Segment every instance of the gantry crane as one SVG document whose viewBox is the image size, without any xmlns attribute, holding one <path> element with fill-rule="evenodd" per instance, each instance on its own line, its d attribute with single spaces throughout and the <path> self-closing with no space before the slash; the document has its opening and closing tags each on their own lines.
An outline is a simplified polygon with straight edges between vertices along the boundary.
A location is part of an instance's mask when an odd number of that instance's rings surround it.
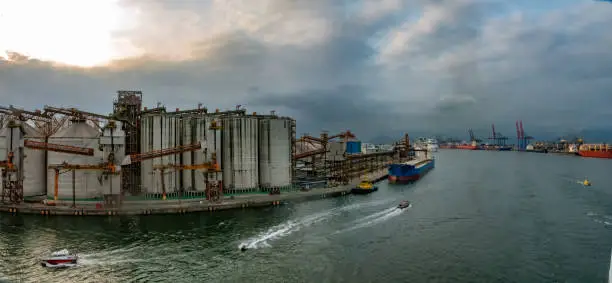
<svg viewBox="0 0 612 283">
<path fill-rule="evenodd" d="M 206 163 L 189 165 L 166 164 L 162 164 L 153 166 L 153 170 L 159 170 L 160 172 L 162 191 L 162 199 L 166 200 L 166 193 L 165 180 L 164 176 L 165 170 L 172 169 L 177 171 L 188 170 L 203 170 L 203 174 L 206 181 L 206 195 L 208 200 L 218 201 L 222 193 L 222 187 L 218 186 L 218 184 L 215 184 L 214 189 L 208 181 L 208 173 L 216 173 L 221 171 L 217 161 L 216 155 L 217 154 L 213 153 L 211 161 Z"/>
</svg>

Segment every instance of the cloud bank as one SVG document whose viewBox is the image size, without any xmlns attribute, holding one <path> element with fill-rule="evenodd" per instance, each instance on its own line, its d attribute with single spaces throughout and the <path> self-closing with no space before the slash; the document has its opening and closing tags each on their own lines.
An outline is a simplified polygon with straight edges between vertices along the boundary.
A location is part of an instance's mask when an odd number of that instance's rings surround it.
<svg viewBox="0 0 612 283">
<path fill-rule="evenodd" d="M 29 108 L 40 108 L 43 104 L 73 106 L 104 113 L 110 112 L 115 91 L 119 89 L 141 89 L 147 106 L 153 106 L 159 101 L 171 108 L 193 108 L 199 101 L 210 108 L 231 108 L 237 104 L 245 105 L 249 111 L 266 112 L 272 110 L 298 119 L 298 131 L 315 133 L 321 130 L 337 131 L 350 129 L 364 139 L 382 135 L 399 137 L 400 132 L 467 136 L 466 129 L 471 127 L 481 136 L 487 136 L 491 122 L 505 135 L 514 136 L 514 121 L 522 119 L 529 134 L 540 137 L 610 129 L 605 121 L 612 121 L 612 34 L 606 30 L 612 25 L 612 4 L 592 1 L 559 1 L 558 5 L 538 6 L 528 1 L 518 1 L 511 6 L 504 1 L 461 0 L 451 1 L 364 0 L 358 1 L 320 0 L 300 1 L 278 0 L 233 0 L 189 1 L 125 0 L 118 3 L 132 22 L 113 34 L 113 40 L 129 48 L 132 55 L 99 67 L 79 68 L 25 56 L 17 50 L 0 56 L 0 93 L 3 103 Z"/>
</svg>

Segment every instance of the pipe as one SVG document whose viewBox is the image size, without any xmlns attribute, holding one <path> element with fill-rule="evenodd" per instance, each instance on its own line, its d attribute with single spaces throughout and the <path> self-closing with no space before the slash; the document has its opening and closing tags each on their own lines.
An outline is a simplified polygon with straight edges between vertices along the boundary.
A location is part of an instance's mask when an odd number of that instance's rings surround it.
<svg viewBox="0 0 612 283">
<path fill-rule="evenodd" d="M 73 202 L 72 207 L 75 208 L 76 208 L 76 196 L 75 198 L 76 192 L 76 183 L 75 185 L 76 177 L 76 170 L 73 169 L 72 172 L 72 186 Z"/>
<path fill-rule="evenodd" d="M 55 171 L 54 182 L 54 200 L 57 201 L 58 199 L 58 192 L 59 174 L 59 168 L 55 168 L 54 171 Z"/>
</svg>

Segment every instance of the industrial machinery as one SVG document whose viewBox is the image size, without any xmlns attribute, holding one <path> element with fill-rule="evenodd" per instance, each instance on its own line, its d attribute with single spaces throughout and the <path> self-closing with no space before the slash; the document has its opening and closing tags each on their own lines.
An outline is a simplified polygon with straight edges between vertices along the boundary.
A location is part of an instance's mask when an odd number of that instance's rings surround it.
<svg viewBox="0 0 612 283">
<path fill-rule="evenodd" d="M 129 165 L 140 162 L 146 160 L 165 156 L 169 155 L 180 154 L 186 152 L 193 151 L 201 149 L 201 143 L 197 141 L 197 143 L 189 145 L 185 145 L 172 148 L 151 151 L 149 152 L 126 155 L 121 165 L 124 166 Z M 181 170 L 211 169 L 216 172 L 220 169 L 215 159 L 212 164 L 184 165 L 167 165 L 159 166 L 154 169 L 160 170 L 164 170 L 170 168 Z M 162 198 L 165 199 L 166 197 L 165 187 L 166 186 L 162 185 L 163 189 Z M 164 179 L 162 173 L 162 184 Z"/>
<path fill-rule="evenodd" d="M 121 168 L 109 162 L 96 165 L 91 165 L 69 164 L 65 162 L 61 164 L 48 165 L 48 168 L 55 170 L 54 183 L 54 200 L 57 201 L 59 185 L 59 175 L 65 173 L 72 172 L 72 186 L 73 200 L 72 207 L 76 207 L 76 184 L 75 180 L 76 176 L 76 170 L 102 170 L 104 174 L 116 174 L 120 171 L 116 168 Z M 112 187 L 112 181 L 111 184 Z"/>
<path fill-rule="evenodd" d="M 49 169 L 53 169 L 55 173 L 54 180 L 54 201 L 57 201 L 58 197 L 59 183 L 59 175 L 66 172 L 71 171 L 73 172 L 73 205 L 74 207 L 76 202 L 75 193 L 75 184 L 74 180 L 75 176 L 75 170 L 104 170 L 113 173 L 116 171 L 112 162 L 98 165 L 91 165 L 71 164 L 65 163 L 59 164 L 53 164 L 48 166 Z M 29 140 L 25 139 L 24 142 L 24 147 L 34 149 L 79 155 L 92 156 L 94 155 L 94 149 L 92 148 L 79 147 L 66 145 L 41 142 Z"/>
<path fill-rule="evenodd" d="M 216 174 L 221 171 L 220 167 L 217 161 L 216 154 L 213 154 L 212 160 L 209 162 L 201 164 L 187 165 L 168 164 L 156 165 L 153 166 L 153 169 L 160 171 L 162 190 L 162 199 L 166 200 L 166 189 L 164 180 L 165 180 L 164 176 L 165 170 L 171 169 L 172 170 L 201 170 L 205 180 L 206 184 L 206 195 L 208 200 L 214 201 L 218 201 L 222 194 L 222 185 L 220 181 L 217 181 L 213 183 L 209 182 L 209 174 Z M 213 180 L 217 180 L 217 178 L 212 178 Z"/>
<path fill-rule="evenodd" d="M 312 144 L 315 143 L 320 144 L 322 148 L 294 155 L 293 159 L 300 159 L 312 156 L 317 155 L 323 154 L 327 152 L 327 144 L 332 140 L 336 138 L 343 138 L 346 142 L 350 138 L 355 138 L 355 135 L 350 132 L 350 130 L 345 132 L 330 136 L 326 132 L 322 133 L 320 138 L 313 137 L 308 135 L 303 136 L 296 141 L 300 142 L 304 142 Z"/>
</svg>

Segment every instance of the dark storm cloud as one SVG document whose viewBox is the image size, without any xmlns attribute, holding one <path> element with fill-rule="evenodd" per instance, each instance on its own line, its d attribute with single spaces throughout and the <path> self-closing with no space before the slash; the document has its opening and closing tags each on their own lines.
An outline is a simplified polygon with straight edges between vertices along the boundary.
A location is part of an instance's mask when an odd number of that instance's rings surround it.
<svg viewBox="0 0 612 283">
<path fill-rule="evenodd" d="M 384 134 L 387 125 L 397 118 L 396 114 L 386 112 L 387 103 L 372 99 L 372 91 L 363 86 L 357 85 L 344 85 L 331 89 L 311 89 L 289 94 L 263 94 L 254 96 L 251 105 L 260 106 L 284 107 L 295 113 L 298 119 L 297 124 L 299 130 L 311 133 L 317 133 L 322 130 L 337 132 L 349 129 L 354 132 L 359 133 L 367 137 L 374 135 Z"/>
<path fill-rule="evenodd" d="M 237 104 L 246 105 L 249 111 L 265 112 L 274 109 L 297 118 L 300 131 L 316 132 L 322 129 L 333 131 L 351 129 L 361 137 L 408 133 L 453 134 L 464 137 L 469 127 L 485 136 L 493 122 L 504 135 L 513 136 L 515 120 L 522 119 L 528 132 L 536 137 L 539 132 L 581 131 L 594 128 L 612 118 L 609 108 L 612 103 L 612 33 L 605 31 L 612 23 L 612 6 L 582 4 L 535 17 L 524 14 L 509 14 L 499 2 L 479 1 L 370 1 L 362 5 L 345 1 L 122 1 L 124 6 L 142 10 L 137 29 L 116 33 L 150 54 L 115 62 L 111 66 L 86 69 L 62 66 L 11 53 L 0 59 L 0 96 L 4 103 L 31 108 L 41 108 L 44 104 L 77 106 L 93 111 L 105 113 L 111 110 L 113 94 L 117 89 L 140 89 L 144 91 L 145 104 L 152 107 L 158 100 L 170 107 L 195 107 L 199 101 L 210 108 L 229 108 Z M 397 34 L 403 34 L 400 43 L 390 40 Z M 176 54 L 185 56 L 179 60 L 170 58 Z M 388 46 L 394 47 L 389 54 L 385 51 Z"/>
</svg>

